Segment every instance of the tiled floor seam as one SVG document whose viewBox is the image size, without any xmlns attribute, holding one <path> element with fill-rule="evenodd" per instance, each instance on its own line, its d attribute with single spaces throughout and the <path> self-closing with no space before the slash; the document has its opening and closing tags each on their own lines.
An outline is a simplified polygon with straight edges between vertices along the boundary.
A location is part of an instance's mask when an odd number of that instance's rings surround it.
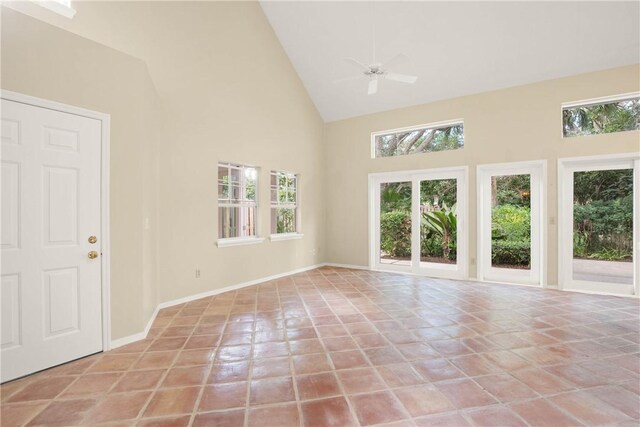
<svg viewBox="0 0 640 427">
<path fill-rule="evenodd" d="M 340 379 L 337 374 L 334 373 L 339 388 L 341 392 L 341 396 L 343 396 L 349 408 L 351 415 L 356 423 L 360 424 L 357 415 L 353 406 L 347 397 L 347 394 Z M 328 360 L 331 366 L 335 367 L 329 355 L 330 353 L 327 348 L 325 343 L 318 331 L 317 326 L 312 320 L 312 326 L 319 341 L 321 345 Z M 310 316 L 309 308 L 306 303 L 303 303 L 305 307 L 305 310 L 310 319 L 312 319 L 311 314 Z M 301 419 L 301 425 L 306 427 L 311 425 Z M 324 297 L 322 298 L 331 310 L 331 307 Z M 332 371 L 335 372 L 335 369 Z"/>
<path fill-rule="evenodd" d="M 215 365 L 215 361 L 219 350 L 223 335 L 225 331 L 230 317 L 230 313 L 228 313 L 226 317 L 225 323 L 224 327 L 220 333 L 220 338 L 217 346 L 215 350 L 211 355 L 212 360 L 206 374 L 204 379 L 204 383 L 202 384 L 195 402 L 194 407 L 190 415 L 188 426 L 191 427 L 195 421 L 195 418 L 198 413 L 199 407 L 204 393 L 208 384 L 209 378 L 212 372 Z M 209 308 L 215 299 L 212 297 L 206 307 Z M 202 317 L 207 310 L 205 308 L 198 323 L 199 325 L 202 321 Z M 194 332 L 197 328 L 197 324 L 194 328 Z"/>
</svg>

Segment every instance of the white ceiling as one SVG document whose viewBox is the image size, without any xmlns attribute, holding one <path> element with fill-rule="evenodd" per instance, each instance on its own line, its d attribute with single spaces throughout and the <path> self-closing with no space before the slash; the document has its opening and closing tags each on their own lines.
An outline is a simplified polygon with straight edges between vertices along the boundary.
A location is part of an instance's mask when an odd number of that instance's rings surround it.
<svg viewBox="0 0 640 427">
<path fill-rule="evenodd" d="M 319 111 L 327 122 L 361 115 L 592 71 L 640 63 L 640 2 L 538 2 L 400 2 L 262 1 L 262 8 Z M 408 56 L 411 60 L 392 68 L 394 72 L 418 75 L 418 81 L 413 85 L 381 80 L 379 93 L 370 96 L 366 94 L 367 79 L 338 83 L 334 80 L 358 74 L 358 69 L 344 61 L 344 57 L 353 57 L 366 64 L 372 63 L 373 29 L 371 22 L 375 22 L 376 56 L 378 62 L 383 62 L 398 53 Z"/>
</svg>

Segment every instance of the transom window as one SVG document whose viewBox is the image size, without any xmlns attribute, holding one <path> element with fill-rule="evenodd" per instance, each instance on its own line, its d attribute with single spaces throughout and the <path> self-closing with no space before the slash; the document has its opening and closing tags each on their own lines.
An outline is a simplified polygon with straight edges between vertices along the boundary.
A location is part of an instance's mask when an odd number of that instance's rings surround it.
<svg viewBox="0 0 640 427">
<path fill-rule="evenodd" d="M 298 233 L 298 204 L 297 183 L 298 179 L 296 175 L 292 173 L 277 171 L 271 171 L 270 185 L 271 197 L 271 234 Z"/>
<path fill-rule="evenodd" d="M 372 134 L 372 157 L 376 158 L 383 157 L 389 157 L 405 155 L 458 149 L 464 146 L 464 127 L 462 121 L 453 121 L 387 131 L 377 132 Z"/>
<path fill-rule="evenodd" d="M 634 130 L 640 130 L 640 95 L 609 98 L 607 101 L 597 100 L 569 104 L 562 107 L 563 137 L 582 136 Z"/>
<path fill-rule="evenodd" d="M 219 239 L 256 236 L 257 202 L 257 187 L 258 169 L 254 167 L 229 163 L 218 163 L 218 235 Z"/>
</svg>

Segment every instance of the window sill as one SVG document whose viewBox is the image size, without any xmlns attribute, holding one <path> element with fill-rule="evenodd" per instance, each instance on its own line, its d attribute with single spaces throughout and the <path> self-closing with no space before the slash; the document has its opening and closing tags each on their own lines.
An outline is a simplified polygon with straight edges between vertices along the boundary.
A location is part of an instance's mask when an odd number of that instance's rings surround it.
<svg viewBox="0 0 640 427">
<path fill-rule="evenodd" d="M 230 238 L 218 239 L 216 243 L 217 247 L 224 247 L 246 245 L 250 245 L 262 243 L 266 239 L 258 237 L 240 237 L 238 238 Z"/>
<path fill-rule="evenodd" d="M 305 234 L 299 233 L 284 233 L 280 234 L 271 234 L 270 236 L 270 240 L 273 241 L 293 240 L 302 239 L 304 235 Z"/>
</svg>

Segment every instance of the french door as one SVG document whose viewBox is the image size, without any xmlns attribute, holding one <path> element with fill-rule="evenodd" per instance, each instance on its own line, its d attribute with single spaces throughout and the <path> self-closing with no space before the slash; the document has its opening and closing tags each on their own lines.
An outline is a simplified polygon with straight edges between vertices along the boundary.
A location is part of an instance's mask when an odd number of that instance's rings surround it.
<svg viewBox="0 0 640 427">
<path fill-rule="evenodd" d="M 369 176 L 370 192 L 370 265 L 375 270 L 408 272 L 428 276 L 450 278 L 467 278 L 467 272 L 467 174 L 467 167 L 373 174 Z"/>
<path fill-rule="evenodd" d="M 0 382 L 6 381 L 100 351 L 103 347 L 102 320 L 101 250 L 103 243 L 101 232 L 101 120 L 2 99 L 2 204 L 0 305 L 1 319 Z"/>
<path fill-rule="evenodd" d="M 544 278 L 544 183 L 546 162 L 529 162 L 487 165 L 479 165 L 477 171 L 478 191 L 478 280 L 514 283 L 541 286 Z"/>
<path fill-rule="evenodd" d="M 612 294 L 637 295 L 640 270 L 638 259 L 639 232 L 638 221 L 640 217 L 638 203 L 640 199 L 639 182 L 640 155 L 636 154 L 564 159 L 559 160 L 558 176 L 559 186 L 559 285 L 565 289 Z"/>
</svg>

